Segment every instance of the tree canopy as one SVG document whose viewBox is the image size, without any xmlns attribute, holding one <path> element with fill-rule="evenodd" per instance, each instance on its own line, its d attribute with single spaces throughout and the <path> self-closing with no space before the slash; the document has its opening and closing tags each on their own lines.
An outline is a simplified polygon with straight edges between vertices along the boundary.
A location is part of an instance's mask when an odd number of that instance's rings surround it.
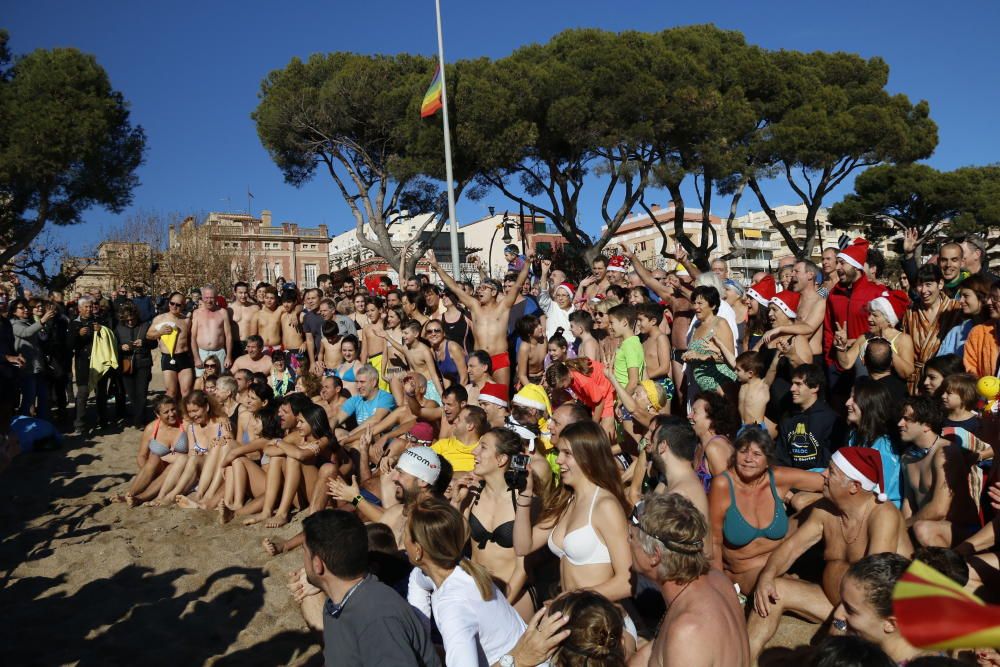
<svg viewBox="0 0 1000 667">
<path fill-rule="evenodd" d="M 93 56 L 68 48 L 35 51 L 11 61 L 5 32 L 0 32 L 0 267 L 24 250 L 49 223 L 60 225 L 78 224 L 84 211 L 96 205 L 119 213 L 131 202 L 133 189 L 138 185 L 136 171 L 144 159 L 145 135 L 141 127 L 130 124 L 128 105 L 121 93 L 113 89 L 106 73 Z"/>
</svg>

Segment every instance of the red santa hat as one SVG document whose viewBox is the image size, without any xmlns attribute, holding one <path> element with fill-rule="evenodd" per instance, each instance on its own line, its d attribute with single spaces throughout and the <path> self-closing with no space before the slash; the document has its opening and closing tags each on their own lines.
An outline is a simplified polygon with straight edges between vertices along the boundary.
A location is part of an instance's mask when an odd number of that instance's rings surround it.
<svg viewBox="0 0 1000 667">
<path fill-rule="evenodd" d="M 760 281 L 750 286 L 746 293 L 763 306 L 766 307 L 770 305 L 771 301 L 777 293 L 776 283 L 772 275 L 767 275 Z"/>
<path fill-rule="evenodd" d="M 800 299 L 800 294 L 791 290 L 784 290 L 773 297 L 769 303 L 776 306 L 791 319 L 797 318 L 797 309 Z"/>
<path fill-rule="evenodd" d="M 838 258 L 843 260 L 857 269 L 864 270 L 865 265 L 869 248 L 869 242 L 862 237 L 858 237 L 838 254 Z"/>
<path fill-rule="evenodd" d="M 506 385 L 495 383 L 486 383 L 480 392 L 479 396 L 479 400 L 494 404 L 504 408 L 509 407 L 509 391 Z"/>
<path fill-rule="evenodd" d="M 614 255 L 609 260 L 607 269 L 608 271 L 624 273 L 627 272 L 626 265 L 626 258 L 621 255 Z"/>
<path fill-rule="evenodd" d="M 562 282 L 553 290 L 557 293 L 561 290 L 565 290 L 571 298 L 575 295 L 575 288 L 571 283 L 567 282 Z"/>
<path fill-rule="evenodd" d="M 899 290 L 890 290 L 882 292 L 882 295 L 871 301 L 868 305 L 869 310 L 879 312 L 883 314 L 893 327 L 899 322 L 909 305 L 910 301 L 906 293 Z"/>
<path fill-rule="evenodd" d="M 885 502 L 888 498 L 884 491 L 885 483 L 881 455 L 877 450 L 871 448 L 847 446 L 843 447 L 833 454 L 831 461 L 850 479 L 859 483 L 864 490 L 874 492 L 879 502 Z"/>
</svg>

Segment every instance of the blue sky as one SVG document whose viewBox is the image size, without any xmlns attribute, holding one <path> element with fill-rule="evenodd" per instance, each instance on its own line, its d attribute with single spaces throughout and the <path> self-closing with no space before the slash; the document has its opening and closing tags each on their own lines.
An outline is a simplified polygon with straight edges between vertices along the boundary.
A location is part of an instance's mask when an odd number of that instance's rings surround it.
<svg viewBox="0 0 1000 667">
<path fill-rule="evenodd" d="M 177 211 L 246 210 L 248 185 L 254 193 L 253 210 L 271 209 L 277 221 L 291 220 L 307 227 L 325 222 L 334 234 L 353 227 L 353 218 L 328 179 L 319 178 L 302 188 L 288 186 L 261 146 L 249 113 L 255 108 L 260 81 L 271 70 L 285 66 L 292 57 L 339 50 L 373 53 L 411 52 L 432 55 L 436 49 L 433 1 L 319 2 L 276 3 L 261 0 L 157 3 L 96 0 L 82 3 L 49 0 L 3 1 L 1 26 L 9 29 L 14 53 L 69 45 L 94 54 L 132 105 L 133 119 L 148 133 L 148 154 L 131 210 Z M 1000 78 L 999 3 L 989 0 L 944 3 L 927 0 L 843 0 L 835 4 L 784 0 L 614 3 L 585 0 L 547 0 L 491 2 L 445 0 L 443 6 L 447 61 L 478 56 L 502 57 L 523 44 L 545 41 L 564 29 L 580 27 L 651 30 L 705 22 L 744 32 L 749 42 L 775 49 L 846 51 L 885 58 L 891 69 L 890 90 L 928 101 L 940 129 L 940 143 L 929 163 L 941 169 L 1000 161 Z M 59 232 L 76 250 L 119 223 L 119 217 L 97 208 L 88 212 L 84 224 Z M 459 221 L 477 219 L 491 203 L 501 210 L 513 206 L 498 193 L 480 202 L 459 201 Z M 584 201 L 592 206 L 588 231 L 597 229 L 599 194 L 594 187 Z M 772 187 L 771 204 L 793 203 L 789 192 Z"/>
</svg>

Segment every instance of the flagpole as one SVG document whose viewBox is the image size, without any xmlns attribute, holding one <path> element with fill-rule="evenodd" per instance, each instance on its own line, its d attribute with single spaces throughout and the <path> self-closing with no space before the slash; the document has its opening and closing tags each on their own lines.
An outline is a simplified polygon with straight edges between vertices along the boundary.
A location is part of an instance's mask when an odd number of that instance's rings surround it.
<svg viewBox="0 0 1000 667">
<path fill-rule="evenodd" d="M 452 276 L 457 280 L 461 280 L 458 245 L 458 224 L 455 212 L 455 200 L 453 184 L 453 176 L 448 115 L 448 98 L 445 74 L 445 66 L 441 17 L 440 0 L 435 0 L 438 47 L 438 52 L 441 81 L 442 109 L 444 145 L 446 172 L 452 265 Z"/>
</svg>

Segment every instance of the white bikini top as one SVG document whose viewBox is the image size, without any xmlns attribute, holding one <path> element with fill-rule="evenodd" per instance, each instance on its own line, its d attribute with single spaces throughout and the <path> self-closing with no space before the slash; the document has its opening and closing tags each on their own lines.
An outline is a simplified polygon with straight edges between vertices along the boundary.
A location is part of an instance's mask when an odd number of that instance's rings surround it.
<svg viewBox="0 0 1000 667">
<path fill-rule="evenodd" d="M 567 533 L 564 537 L 563 548 L 557 547 L 553 541 L 552 534 L 554 530 L 550 534 L 548 538 L 548 546 L 552 553 L 561 559 L 565 556 L 568 561 L 574 565 L 611 564 L 611 558 L 607 547 L 600 539 L 592 525 L 592 517 L 593 509 L 600 491 L 600 486 L 595 491 L 591 504 L 586 525 Z"/>
</svg>

